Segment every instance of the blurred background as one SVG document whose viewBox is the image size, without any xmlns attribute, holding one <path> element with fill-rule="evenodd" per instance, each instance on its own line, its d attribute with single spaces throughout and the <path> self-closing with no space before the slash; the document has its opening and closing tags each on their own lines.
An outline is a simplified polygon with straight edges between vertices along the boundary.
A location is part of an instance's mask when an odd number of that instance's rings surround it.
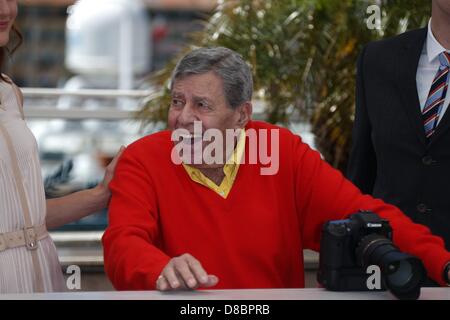
<svg viewBox="0 0 450 320">
<path fill-rule="evenodd" d="M 336 168 L 345 170 L 350 146 L 354 107 L 355 63 L 359 52 L 365 43 L 426 25 L 430 15 L 430 0 L 228 0 L 19 0 L 19 13 L 17 25 L 25 40 L 9 61 L 5 72 L 24 90 L 26 119 L 38 142 L 46 193 L 49 198 L 95 186 L 102 178 L 104 168 L 120 148 L 141 137 L 164 128 L 169 98 L 167 86 L 170 74 L 178 58 L 197 46 L 226 46 L 240 53 L 252 68 L 255 84 L 255 118 L 286 126 L 298 134 Z M 112 286 L 103 273 L 103 259 L 100 239 L 107 224 L 106 210 L 50 232 L 57 246 L 63 271 L 73 263 L 82 269 L 82 290 L 111 290 Z M 314 287 L 318 255 L 305 250 L 306 286 Z M 367 10 L 370 5 L 378 6 L 379 12 L 378 28 L 369 27 L 373 11 Z"/>
</svg>

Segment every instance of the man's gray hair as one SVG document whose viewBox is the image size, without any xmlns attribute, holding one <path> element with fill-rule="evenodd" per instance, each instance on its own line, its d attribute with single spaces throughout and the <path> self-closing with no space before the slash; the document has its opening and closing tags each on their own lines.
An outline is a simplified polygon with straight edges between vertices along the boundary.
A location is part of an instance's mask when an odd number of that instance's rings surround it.
<svg viewBox="0 0 450 320">
<path fill-rule="evenodd" d="M 211 71 L 221 78 L 223 83 L 225 97 L 229 106 L 233 109 L 248 101 L 251 101 L 253 90 L 253 81 L 251 71 L 249 67 L 243 59 L 241 55 L 230 49 L 223 47 L 215 47 L 213 48 L 198 48 L 185 55 L 177 64 L 172 74 L 170 88 L 172 90 L 175 81 L 190 75 L 199 74 L 203 74 Z"/>
</svg>

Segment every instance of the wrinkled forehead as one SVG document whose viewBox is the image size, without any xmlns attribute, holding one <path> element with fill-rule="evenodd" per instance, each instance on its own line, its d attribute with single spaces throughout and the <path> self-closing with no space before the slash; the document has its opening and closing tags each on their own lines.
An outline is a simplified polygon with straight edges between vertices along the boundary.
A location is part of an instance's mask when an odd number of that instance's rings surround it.
<svg viewBox="0 0 450 320">
<path fill-rule="evenodd" d="M 217 75 L 212 72 L 209 72 L 201 74 L 192 74 L 183 76 L 175 79 L 171 87 L 171 92 L 172 96 L 178 96 L 182 95 L 187 96 L 193 96 L 209 98 L 216 98 L 224 95 L 224 91 L 223 82 Z"/>
</svg>

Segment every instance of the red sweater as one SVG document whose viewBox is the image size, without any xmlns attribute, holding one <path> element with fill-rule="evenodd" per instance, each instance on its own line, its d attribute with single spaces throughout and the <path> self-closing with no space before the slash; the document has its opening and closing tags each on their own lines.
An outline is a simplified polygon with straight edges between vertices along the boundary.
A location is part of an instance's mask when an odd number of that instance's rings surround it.
<svg viewBox="0 0 450 320">
<path fill-rule="evenodd" d="M 170 258 L 189 253 L 199 260 L 207 272 L 218 276 L 219 282 L 215 288 L 304 288 L 303 249 L 319 250 L 321 225 L 326 221 L 340 219 L 361 209 L 371 210 L 388 219 L 394 231 L 394 241 L 401 250 L 417 256 L 423 260 L 430 277 L 443 284 L 442 274 L 445 263 L 450 261 L 450 253 L 445 251 L 443 241 L 439 238 L 431 235 L 426 227 L 413 223 L 396 208 L 372 197 L 364 195 L 338 172 L 321 159 L 319 154 L 311 149 L 290 131 L 261 122 L 251 121 L 246 128 L 280 129 L 280 165 L 277 175 L 260 175 L 261 164 L 241 164 L 236 179 L 228 197 L 224 199 L 213 191 L 191 180 L 182 166 L 173 164 L 170 157 L 173 144 L 170 140 L 171 132 L 164 131 L 144 137 L 129 146 L 121 157 L 111 184 L 112 196 L 109 209 L 109 225 L 103 237 L 105 269 L 115 288 L 122 290 L 155 289 L 155 281 Z M 249 144 L 247 140 L 246 155 Z"/>
</svg>

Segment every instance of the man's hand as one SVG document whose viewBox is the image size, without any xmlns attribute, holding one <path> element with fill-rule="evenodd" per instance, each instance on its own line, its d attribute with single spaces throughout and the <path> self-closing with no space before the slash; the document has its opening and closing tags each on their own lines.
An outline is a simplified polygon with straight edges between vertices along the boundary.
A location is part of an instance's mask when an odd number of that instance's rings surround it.
<svg viewBox="0 0 450 320">
<path fill-rule="evenodd" d="M 218 278 L 214 275 L 208 275 L 202 266 L 200 262 L 191 255 L 186 253 L 178 257 L 172 258 L 164 268 L 156 283 L 156 289 L 162 291 L 190 289 L 196 289 L 200 287 L 214 287 L 218 282 Z"/>
</svg>

